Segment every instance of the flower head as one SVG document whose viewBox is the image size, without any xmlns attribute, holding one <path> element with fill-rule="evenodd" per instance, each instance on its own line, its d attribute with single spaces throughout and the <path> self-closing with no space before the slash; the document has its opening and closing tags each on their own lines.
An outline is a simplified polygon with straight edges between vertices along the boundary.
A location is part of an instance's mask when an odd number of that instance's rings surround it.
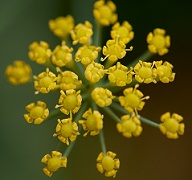
<svg viewBox="0 0 192 180">
<path fill-rule="evenodd" d="M 49 111 L 47 107 L 46 109 L 46 103 L 41 101 L 37 101 L 37 103 L 31 103 L 26 106 L 26 110 L 30 113 L 26 114 L 24 114 L 24 117 L 27 122 L 30 123 L 34 122 L 34 124 L 41 124 L 49 115 Z"/>
<path fill-rule="evenodd" d="M 185 127 L 184 123 L 180 123 L 183 119 L 183 117 L 178 114 L 174 113 L 171 116 L 170 112 L 168 112 L 164 114 L 161 117 L 162 124 L 161 122 L 160 126 L 160 131 L 167 136 L 167 138 L 173 139 L 177 139 L 179 136 L 177 135 L 183 135 L 184 133 L 184 127 Z"/>
<path fill-rule="evenodd" d="M 56 133 L 52 136 L 57 136 L 60 141 L 68 145 L 69 145 L 69 139 L 71 142 L 75 141 L 76 137 L 80 134 L 78 131 L 78 127 L 76 123 L 74 122 L 69 118 L 65 119 L 61 119 L 63 120 L 58 119 L 58 123 L 56 127 Z"/>
<path fill-rule="evenodd" d="M 66 65 L 72 61 L 72 54 L 73 48 L 70 48 L 67 46 L 65 41 L 63 41 L 61 46 L 59 45 L 57 45 L 53 51 L 52 58 L 52 60 L 53 64 L 54 64 L 59 67 L 62 67 Z"/>
<path fill-rule="evenodd" d="M 151 53 L 157 53 L 162 56 L 163 55 L 169 52 L 168 48 L 170 47 L 170 36 L 166 35 L 168 36 L 165 35 L 166 31 L 163 29 L 157 28 L 153 30 L 153 33 L 151 32 L 148 34 L 146 39 L 148 44 L 148 48 Z"/>
<path fill-rule="evenodd" d="M 68 115 L 70 113 L 74 113 L 75 115 L 76 111 L 77 113 L 81 105 L 82 100 L 82 96 L 80 95 L 80 91 L 81 90 L 77 91 L 73 89 L 69 89 L 64 92 L 63 90 L 60 91 L 60 95 L 61 93 L 59 100 L 59 105 L 54 106 L 57 108 L 60 107 L 60 111 L 65 114 Z"/>
<path fill-rule="evenodd" d="M 82 124 L 83 129 L 86 131 L 88 131 L 83 135 L 86 136 L 90 131 L 90 135 L 93 136 L 97 135 L 103 127 L 103 115 L 101 115 L 99 111 L 92 111 L 92 110 L 90 107 L 83 115 L 82 117 L 86 119 L 87 120 L 78 120 L 79 124 Z"/>
<path fill-rule="evenodd" d="M 130 84 L 132 81 L 132 75 L 131 71 L 132 70 L 128 71 L 128 67 L 127 67 L 123 65 L 119 62 L 117 62 L 117 64 L 113 66 L 108 69 L 108 78 L 111 83 L 117 86 L 126 86 L 126 84 Z"/>
<path fill-rule="evenodd" d="M 125 137 L 129 138 L 133 136 L 139 136 L 141 134 L 142 130 L 141 124 L 139 119 L 137 117 L 128 115 L 124 115 L 121 117 L 122 123 L 117 123 L 117 130 L 125 136 Z"/>
<path fill-rule="evenodd" d="M 94 16 L 98 21 L 101 25 L 106 26 L 110 26 L 108 25 L 113 24 L 117 21 L 118 15 L 115 13 L 116 9 L 116 5 L 111 1 L 110 0 L 105 3 L 105 1 L 103 0 L 99 0 L 94 3 L 94 8 L 93 12 Z"/>
<path fill-rule="evenodd" d="M 46 154 L 41 160 L 41 162 L 47 164 L 47 165 L 44 169 L 43 167 L 43 171 L 47 176 L 51 177 L 53 173 L 53 172 L 57 171 L 60 167 L 66 167 L 67 165 L 67 159 L 66 157 L 62 157 L 62 154 L 60 152 L 56 151 L 52 151 L 52 155 Z"/>
<path fill-rule="evenodd" d="M 157 71 L 156 69 L 157 77 L 157 81 L 159 80 L 164 83 L 168 83 L 174 81 L 175 75 L 176 74 L 172 72 L 173 66 L 173 65 L 166 61 L 163 64 L 163 61 L 156 61 L 155 64 Z"/>
<path fill-rule="evenodd" d="M 128 23 L 130 22 L 124 21 L 121 26 L 119 22 L 118 22 L 113 25 L 111 32 L 111 37 L 114 39 L 118 38 L 118 40 L 122 41 L 126 44 L 130 42 L 134 37 L 134 32 L 132 30 L 132 26 Z"/>
<path fill-rule="evenodd" d="M 89 46 L 85 45 L 81 47 L 80 47 L 76 53 L 76 57 L 75 61 L 77 62 L 81 62 L 84 66 L 86 66 L 93 62 L 98 56 L 98 52 L 102 49 L 99 47 L 93 46 Z"/>
<path fill-rule="evenodd" d="M 108 106 L 112 103 L 112 99 L 116 98 L 115 97 L 110 90 L 100 87 L 95 88 L 92 92 L 91 95 L 91 96 L 94 101 L 98 106 L 103 107 Z"/>
<path fill-rule="evenodd" d="M 105 176 L 108 177 L 115 177 L 118 170 L 120 166 L 120 162 L 118 158 L 114 158 L 116 157 L 116 154 L 110 151 L 109 151 L 105 154 L 102 152 L 99 154 L 96 160 L 97 161 L 97 165 L 96 165 L 99 172 L 101 173 L 105 173 Z"/>
<path fill-rule="evenodd" d="M 137 116 L 137 110 L 142 110 L 145 104 L 144 99 L 148 99 L 149 97 L 150 96 L 142 97 L 144 96 L 142 92 L 137 89 L 139 85 L 138 84 L 133 88 L 134 87 L 126 88 L 123 92 L 124 96 L 119 96 L 119 101 L 121 105 L 122 106 L 129 112 L 135 112 Z"/>
<path fill-rule="evenodd" d="M 134 69 L 135 75 L 135 79 L 140 83 L 144 82 L 145 83 L 147 84 L 153 82 L 155 83 L 156 82 L 155 77 L 156 79 L 156 70 L 157 69 L 153 68 L 153 63 L 147 62 L 142 62 L 140 59 L 139 62 L 135 65 Z"/>
<path fill-rule="evenodd" d="M 79 24 L 75 26 L 74 30 L 71 31 L 71 36 L 73 40 L 73 45 L 78 44 L 76 43 L 84 44 L 88 43 L 89 40 L 93 33 L 92 26 L 92 25 L 89 21 L 85 21 L 85 23 L 84 24 L 80 23 Z"/>
<path fill-rule="evenodd" d="M 50 50 L 49 45 L 47 42 L 43 41 L 37 42 L 36 41 L 31 44 L 30 43 L 28 55 L 29 57 L 32 61 L 36 61 L 39 64 L 48 64 L 50 63 L 50 59 L 52 54 L 51 48 Z"/>
<path fill-rule="evenodd" d="M 61 16 L 56 18 L 57 19 L 51 20 L 49 22 L 49 27 L 52 32 L 58 37 L 62 39 L 66 39 L 69 35 L 71 30 L 73 29 L 74 25 L 74 20 L 72 16 L 71 15 L 67 15 L 66 17 Z"/>
<path fill-rule="evenodd" d="M 13 62 L 13 65 L 8 65 L 5 71 L 5 75 L 7 76 L 8 81 L 14 85 L 17 85 L 24 84 L 30 81 L 31 80 L 31 76 L 32 72 L 31 67 L 23 61 L 19 60 L 17 60 Z"/>
<path fill-rule="evenodd" d="M 49 71 L 49 68 L 46 68 L 46 72 L 43 72 L 38 75 L 39 76 L 34 76 L 35 81 L 34 82 L 34 86 L 37 91 L 36 93 L 40 93 L 38 92 L 45 93 L 49 93 L 50 91 L 55 89 L 56 87 L 56 80 L 57 80 L 56 76 L 53 72 Z"/>
</svg>

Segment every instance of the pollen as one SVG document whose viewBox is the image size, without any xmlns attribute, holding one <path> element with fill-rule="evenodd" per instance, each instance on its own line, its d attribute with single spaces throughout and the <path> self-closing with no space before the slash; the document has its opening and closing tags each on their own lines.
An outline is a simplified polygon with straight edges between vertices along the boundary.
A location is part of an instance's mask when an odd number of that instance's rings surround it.
<svg viewBox="0 0 192 180">
<path fill-rule="evenodd" d="M 153 33 L 151 32 L 148 34 L 146 39 L 148 44 L 148 48 L 151 53 L 157 53 L 161 56 L 169 52 L 168 48 L 170 47 L 170 36 L 166 35 L 165 36 L 166 32 L 164 29 L 157 28 L 153 30 Z"/>
<path fill-rule="evenodd" d="M 47 166 L 43 168 L 43 172 L 48 176 L 51 177 L 53 173 L 53 172 L 57 171 L 60 167 L 66 167 L 67 165 L 67 159 L 66 157 L 62 157 L 62 154 L 60 152 L 56 151 L 52 151 L 52 155 L 46 154 L 41 160 L 41 162 L 47 164 Z"/>
<path fill-rule="evenodd" d="M 98 87 L 97 87 L 92 91 L 91 96 L 94 101 L 98 106 L 103 107 L 111 105 L 112 101 L 115 97 L 116 96 L 113 96 L 112 92 L 106 88 Z"/>
<path fill-rule="evenodd" d="M 78 127 L 76 123 L 74 122 L 69 118 L 65 119 L 61 119 L 63 120 L 58 119 L 58 123 L 56 127 L 56 133 L 52 136 L 57 136 L 60 141 L 68 145 L 69 145 L 69 139 L 72 143 L 76 139 L 77 135 L 81 135 L 80 134 L 78 131 Z"/>
<path fill-rule="evenodd" d="M 120 162 L 118 158 L 114 158 L 116 157 L 116 154 L 110 151 L 109 151 L 105 154 L 102 152 L 99 154 L 96 160 L 97 162 L 96 166 L 99 172 L 101 173 L 105 173 L 105 176 L 108 177 L 113 177 L 113 178 L 115 177 L 118 170 L 120 166 Z"/>
<path fill-rule="evenodd" d="M 170 112 L 168 112 L 164 114 L 161 117 L 162 124 L 161 122 L 160 126 L 160 131 L 168 137 L 166 138 L 174 139 L 176 139 L 180 136 L 178 135 L 182 135 L 184 134 L 184 130 L 185 126 L 184 123 L 180 123 L 183 119 L 183 117 L 178 114 L 174 113 L 171 116 Z"/>
<path fill-rule="evenodd" d="M 77 43 L 84 44 L 88 43 L 88 42 L 90 38 L 93 34 L 92 25 L 89 21 L 85 21 L 85 23 L 84 24 L 80 23 L 77 25 L 75 27 L 71 32 L 71 36 L 73 40 L 73 45 L 76 45 Z"/>
<path fill-rule="evenodd" d="M 41 101 L 37 101 L 37 103 L 30 103 L 30 104 L 26 106 L 26 110 L 30 113 L 26 114 L 24 114 L 24 116 L 25 120 L 29 123 L 40 124 L 49 116 L 49 111 L 47 107 L 46 108 L 46 103 Z"/>
<path fill-rule="evenodd" d="M 49 93 L 50 91 L 55 89 L 56 87 L 56 80 L 57 80 L 56 76 L 53 72 L 49 71 L 49 68 L 46 68 L 46 72 L 43 72 L 38 75 L 39 76 L 34 76 L 35 81 L 34 82 L 34 86 L 37 91 L 36 93 L 35 91 L 36 94 L 40 92 L 43 93 Z"/>
<path fill-rule="evenodd" d="M 92 111 L 92 109 L 90 108 L 82 115 L 84 116 L 81 116 L 87 120 L 81 120 L 77 121 L 82 125 L 84 131 L 88 131 L 82 136 L 86 136 L 90 131 L 90 135 L 93 136 L 97 135 L 103 127 L 103 115 L 101 115 L 99 111 Z"/>
<path fill-rule="evenodd" d="M 31 80 L 31 76 L 32 72 L 31 67 L 23 61 L 19 60 L 17 60 L 13 62 L 13 65 L 8 65 L 5 71 L 5 74 L 9 82 L 13 84 L 14 85 L 18 85 L 27 83 Z"/>
<path fill-rule="evenodd" d="M 66 38 L 70 35 L 70 31 L 73 29 L 74 25 L 74 20 L 72 16 L 71 15 L 67 15 L 66 17 L 61 16 L 56 18 L 57 19 L 51 20 L 49 22 L 49 27 L 52 32 L 58 37 L 62 39 L 68 39 Z"/>
<path fill-rule="evenodd" d="M 116 5 L 111 1 L 107 1 L 106 4 L 104 0 L 99 0 L 95 2 L 94 5 L 93 16 L 94 14 L 95 19 L 97 19 L 100 24 L 104 26 L 109 26 L 110 24 L 114 24 L 117 20 L 118 19 L 118 15 L 114 12 L 116 12 Z"/>
<path fill-rule="evenodd" d="M 39 64 L 49 64 L 50 62 L 51 57 L 52 53 L 51 49 L 49 48 L 49 44 L 47 42 L 43 41 L 37 42 L 36 41 L 34 42 L 33 43 L 29 45 L 29 50 L 28 55 L 31 60 L 37 62 Z"/>
</svg>

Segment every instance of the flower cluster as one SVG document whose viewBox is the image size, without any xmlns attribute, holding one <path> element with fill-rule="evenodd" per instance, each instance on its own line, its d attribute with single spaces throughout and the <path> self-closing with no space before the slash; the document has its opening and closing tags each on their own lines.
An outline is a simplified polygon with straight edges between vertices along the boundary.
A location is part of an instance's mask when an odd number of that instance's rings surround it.
<svg viewBox="0 0 192 180">
<path fill-rule="evenodd" d="M 107 177 L 115 177 L 120 166 L 120 161 L 112 151 L 107 151 L 103 132 L 105 119 L 108 119 L 103 115 L 109 115 L 110 119 L 116 121 L 117 131 L 127 138 L 137 137 L 143 132 L 142 123 L 146 123 L 159 129 L 168 138 L 175 139 L 184 133 L 184 124 L 179 122 L 183 121 L 183 117 L 175 113 L 171 115 L 169 111 L 160 117 L 161 123 L 157 123 L 141 116 L 140 113 L 149 97 L 144 95 L 139 88 L 139 84 L 162 83 L 169 83 L 174 81 L 175 75 L 172 64 L 161 59 L 150 62 L 146 62 L 155 54 L 161 56 L 167 53 L 170 45 L 170 36 L 166 35 L 166 30 L 159 28 L 155 29 L 147 35 L 146 40 L 148 44 L 148 49 L 140 59 L 133 61 L 134 66 L 128 65 L 123 65 L 119 60 L 125 57 L 128 51 L 133 51 L 133 46 L 127 48 L 127 44 L 134 38 L 134 33 L 131 25 L 128 21 L 118 22 L 118 16 L 116 12 L 116 5 L 111 1 L 97 0 L 94 4 L 93 13 L 96 23 L 92 24 L 88 20 L 83 23 L 75 24 L 74 18 L 70 15 L 58 17 L 49 21 L 49 28 L 62 42 L 52 50 L 46 41 L 34 42 L 29 45 L 29 58 L 37 63 L 45 66 L 45 70 L 37 75 L 30 76 L 32 72 L 30 66 L 23 61 L 16 61 L 11 65 L 8 66 L 5 73 L 8 79 L 12 84 L 17 85 L 33 81 L 35 94 L 42 93 L 48 96 L 50 92 L 58 93 L 59 98 L 54 110 L 48 110 L 46 103 L 41 101 L 33 102 L 25 107 L 29 114 L 24 114 L 25 120 L 29 123 L 39 124 L 54 117 L 55 112 L 61 115 L 62 119 L 56 119 L 57 123 L 53 137 L 58 137 L 59 141 L 67 146 L 65 152 L 52 151 L 52 155 L 47 154 L 42 158 L 42 162 L 48 165 L 43 170 L 46 175 L 50 176 L 61 167 L 66 167 L 67 163 L 67 157 L 71 148 L 77 140 L 79 135 L 88 136 L 98 136 L 101 144 L 101 151 L 96 159 L 96 166 L 99 172 L 104 174 Z M 93 40 L 100 39 L 101 34 L 97 33 L 93 33 L 93 26 L 96 31 L 100 31 L 102 26 L 111 26 L 110 36 L 112 37 L 103 45 Z M 115 111 L 119 111 L 120 117 L 115 114 Z M 122 95 L 116 92 L 121 92 L 123 87 Z M 82 128 L 84 132 L 81 132 Z"/>
</svg>

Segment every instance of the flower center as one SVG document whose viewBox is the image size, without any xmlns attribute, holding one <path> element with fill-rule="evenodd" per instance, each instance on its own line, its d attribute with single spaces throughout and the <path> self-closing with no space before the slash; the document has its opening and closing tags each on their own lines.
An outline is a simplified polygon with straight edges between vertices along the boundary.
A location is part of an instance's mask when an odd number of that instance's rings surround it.
<svg viewBox="0 0 192 180">
<path fill-rule="evenodd" d="M 102 165 L 104 170 L 109 171 L 113 170 L 115 163 L 114 165 L 114 160 L 110 157 L 109 156 L 105 156 L 102 161 Z"/>
<path fill-rule="evenodd" d="M 58 52 L 56 54 L 57 59 L 62 60 L 66 58 L 66 54 L 68 54 L 62 50 L 58 50 Z"/>
<path fill-rule="evenodd" d="M 113 73 L 117 80 L 118 80 L 126 82 L 127 78 L 127 73 L 125 71 L 121 70 L 117 70 Z"/>
<path fill-rule="evenodd" d="M 136 124 L 131 120 L 127 121 L 126 120 L 123 124 L 123 128 L 127 131 L 130 132 L 134 132 L 136 129 Z"/>
<path fill-rule="evenodd" d="M 101 7 L 100 12 L 102 17 L 109 20 L 110 19 L 112 14 L 111 10 L 107 5 L 106 7 L 105 5 Z"/>
<path fill-rule="evenodd" d="M 55 172 L 56 171 L 60 168 L 61 162 L 59 158 L 55 157 L 54 157 L 50 159 L 49 160 L 47 164 L 47 168 L 52 172 Z"/>
<path fill-rule="evenodd" d="M 73 95 L 68 95 L 64 101 L 63 103 L 63 107 L 68 110 L 71 111 L 69 110 L 74 110 L 77 104 L 77 97 L 76 96 L 72 94 Z"/>
<path fill-rule="evenodd" d="M 97 128 L 97 124 L 94 116 L 92 115 L 90 115 L 87 119 L 86 124 L 89 130 L 96 130 Z"/>
<path fill-rule="evenodd" d="M 139 76 L 142 78 L 150 78 L 152 76 L 152 72 L 151 68 L 147 67 L 141 67 L 139 70 Z"/>
<path fill-rule="evenodd" d="M 153 42 L 154 46 L 158 49 L 161 49 L 165 47 L 165 41 L 164 37 L 160 36 L 161 35 L 156 35 L 155 37 L 154 35 Z"/>
<path fill-rule="evenodd" d="M 38 57 L 44 57 L 46 52 L 46 51 L 43 47 L 39 46 L 37 46 L 34 51 L 36 51 L 34 52 L 38 54 Z"/>
<path fill-rule="evenodd" d="M 108 48 L 108 50 L 109 54 L 119 56 L 120 52 L 121 54 L 122 49 L 118 44 L 114 44 L 112 45 Z"/>
<path fill-rule="evenodd" d="M 70 123 L 65 123 L 67 124 L 63 124 L 61 130 L 61 135 L 66 138 L 71 136 L 71 135 L 73 131 L 72 124 Z"/>
<path fill-rule="evenodd" d="M 157 71 L 161 77 L 161 75 L 168 77 L 172 76 L 171 75 L 171 71 L 170 67 L 162 65 L 157 67 Z"/>
<path fill-rule="evenodd" d="M 25 71 L 24 68 L 14 68 L 14 73 L 13 73 L 15 78 L 18 79 L 19 79 L 25 75 Z"/>
<path fill-rule="evenodd" d="M 52 82 L 52 79 L 50 77 L 46 76 L 42 78 L 42 80 L 41 78 L 39 83 L 41 87 L 43 87 L 48 88 Z"/>
<path fill-rule="evenodd" d="M 139 97 L 136 95 L 132 93 L 130 95 L 129 93 L 126 97 L 125 103 L 130 106 L 134 108 L 138 106 L 140 101 Z"/>
<path fill-rule="evenodd" d="M 164 122 L 164 126 L 165 126 L 167 130 L 173 133 L 176 133 L 179 128 L 179 124 L 175 119 L 171 118 L 169 119 Z"/>
<path fill-rule="evenodd" d="M 40 106 L 36 106 L 32 109 L 31 109 L 30 113 L 30 117 L 33 119 L 35 119 L 42 116 L 44 111 L 44 109 Z"/>
<path fill-rule="evenodd" d="M 119 36 L 124 38 L 125 36 L 125 38 L 128 37 L 128 30 L 124 27 L 119 27 L 116 31 Z"/>
</svg>

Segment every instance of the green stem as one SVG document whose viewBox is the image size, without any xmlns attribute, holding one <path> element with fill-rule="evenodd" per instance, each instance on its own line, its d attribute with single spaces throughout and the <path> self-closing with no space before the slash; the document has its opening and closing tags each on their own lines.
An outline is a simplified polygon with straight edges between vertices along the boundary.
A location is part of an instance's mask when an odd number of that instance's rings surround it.
<svg viewBox="0 0 192 180">
<path fill-rule="evenodd" d="M 118 123 L 121 123 L 121 121 L 117 115 L 108 107 L 103 107 L 103 110 L 114 120 Z"/>
<path fill-rule="evenodd" d="M 49 115 L 47 119 L 45 119 L 46 121 L 52 119 L 54 117 L 56 117 L 61 114 L 60 109 L 55 109 L 51 111 L 50 111 Z"/>
<path fill-rule="evenodd" d="M 138 117 L 141 121 L 142 122 L 149 125 L 154 127 L 159 128 L 159 124 L 152 121 L 139 115 L 139 117 Z M 132 113 L 129 112 L 122 107 L 118 104 L 114 102 L 111 104 L 111 107 L 122 113 L 129 114 L 131 115 Z"/>
<path fill-rule="evenodd" d="M 103 130 L 101 130 L 99 134 L 99 138 L 101 146 L 102 151 L 105 155 L 106 153 L 106 148 L 104 136 Z"/>
</svg>

